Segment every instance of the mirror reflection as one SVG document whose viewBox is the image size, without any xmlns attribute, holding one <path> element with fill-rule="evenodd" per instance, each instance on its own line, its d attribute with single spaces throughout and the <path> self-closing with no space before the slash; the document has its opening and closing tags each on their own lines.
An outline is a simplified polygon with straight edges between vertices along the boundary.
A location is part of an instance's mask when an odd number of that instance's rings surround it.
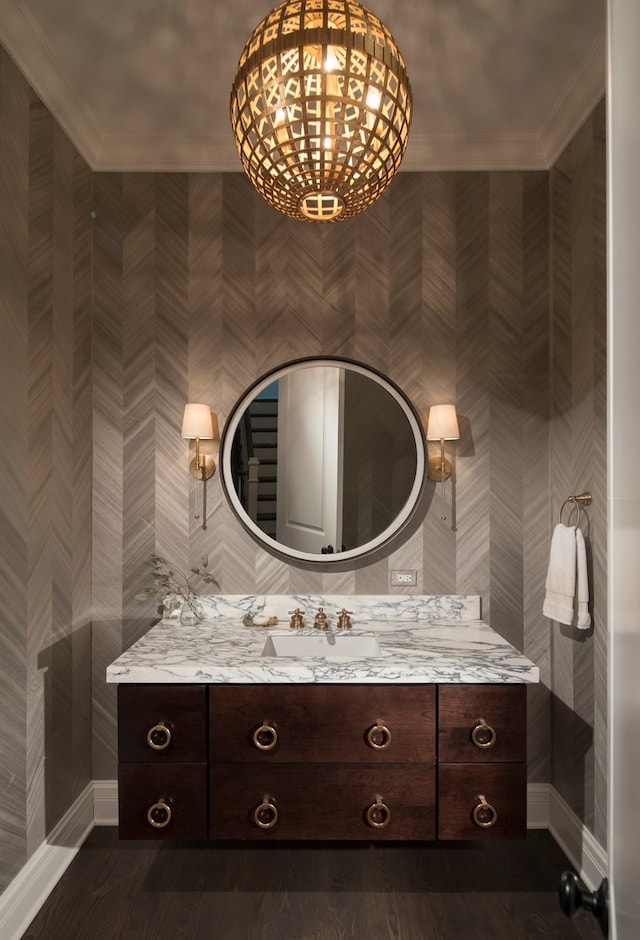
<svg viewBox="0 0 640 940">
<path fill-rule="evenodd" d="M 239 519 L 262 544 L 290 557 L 327 562 L 363 555 L 387 541 L 408 522 L 421 493 L 424 473 L 424 445 L 421 427 L 411 405 L 394 385 L 375 372 L 353 362 L 322 359 L 297 361 L 274 371 L 254 385 L 236 405 L 226 425 L 222 443 L 222 479 L 226 494 Z"/>
</svg>

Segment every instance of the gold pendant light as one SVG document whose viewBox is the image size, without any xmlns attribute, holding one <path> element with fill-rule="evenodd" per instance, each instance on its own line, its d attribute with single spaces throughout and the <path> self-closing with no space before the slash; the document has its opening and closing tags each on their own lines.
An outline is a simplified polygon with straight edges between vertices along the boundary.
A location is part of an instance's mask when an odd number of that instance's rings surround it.
<svg viewBox="0 0 640 940">
<path fill-rule="evenodd" d="M 399 168 L 407 144 L 412 108 L 411 91 L 403 60 L 391 33 L 376 16 L 354 0 L 286 0 L 274 8 L 249 36 L 241 56 L 231 94 L 231 120 L 240 159 L 253 185 L 271 206 L 295 219 L 317 221 L 343 220 L 363 211 L 379 198 Z"/>
</svg>

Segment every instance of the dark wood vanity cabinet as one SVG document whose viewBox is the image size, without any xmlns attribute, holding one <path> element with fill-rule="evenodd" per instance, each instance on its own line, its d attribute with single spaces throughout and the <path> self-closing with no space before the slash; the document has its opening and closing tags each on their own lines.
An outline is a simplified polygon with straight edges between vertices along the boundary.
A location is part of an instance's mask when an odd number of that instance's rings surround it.
<svg viewBox="0 0 640 940">
<path fill-rule="evenodd" d="M 409 686 L 287 685 L 212 687 L 210 691 L 210 838 L 215 839 L 435 839 L 436 694 L 434 686 Z"/>
<path fill-rule="evenodd" d="M 210 759 L 214 763 L 254 763 L 257 759 L 274 763 L 350 763 L 391 762 L 434 762 L 436 750 L 436 694 L 434 685 L 289 685 L 255 685 L 211 686 L 209 696 L 211 743 Z M 264 740 L 255 732 L 264 725 Z"/>
<path fill-rule="evenodd" d="M 119 827 L 121 837 L 129 839 L 191 839 L 206 838 L 208 813 L 207 809 L 208 753 L 207 726 L 207 687 L 203 685 L 119 685 L 118 690 L 118 751 Z"/>
<path fill-rule="evenodd" d="M 230 840 L 405 840 L 522 838 L 526 831 L 526 690 L 524 685 L 286 685 L 120 685 L 119 690 L 119 781 L 120 833 L 123 838 L 163 838 Z"/>
<path fill-rule="evenodd" d="M 526 687 L 522 685 L 440 685 L 438 691 L 438 838 L 443 840 L 460 839 L 477 839 L 524 838 L 526 833 Z"/>
</svg>

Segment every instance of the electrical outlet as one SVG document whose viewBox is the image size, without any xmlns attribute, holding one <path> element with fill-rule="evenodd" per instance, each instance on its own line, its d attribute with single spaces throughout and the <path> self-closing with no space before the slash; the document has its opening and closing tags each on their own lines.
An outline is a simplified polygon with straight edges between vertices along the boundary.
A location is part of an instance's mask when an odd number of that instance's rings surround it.
<svg viewBox="0 0 640 940">
<path fill-rule="evenodd" d="M 391 586 L 417 586 L 417 572 L 415 569 L 411 570 L 407 569 L 408 570 L 391 570 L 391 578 L 390 582 Z"/>
</svg>

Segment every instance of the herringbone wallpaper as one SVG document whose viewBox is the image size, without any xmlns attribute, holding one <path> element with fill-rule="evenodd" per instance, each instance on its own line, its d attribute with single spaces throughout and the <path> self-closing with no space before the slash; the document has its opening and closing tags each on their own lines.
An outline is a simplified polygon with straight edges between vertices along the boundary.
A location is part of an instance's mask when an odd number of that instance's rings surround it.
<svg viewBox="0 0 640 940">
<path fill-rule="evenodd" d="M 0 678 L 5 719 L 0 726 L 0 887 L 9 881 L 90 779 L 115 778 L 115 691 L 104 683 L 105 666 L 149 626 L 154 610 L 133 600 L 144 579 L 144 560 L 153 550 L 186 567 L 205 551 L 224 592 L 388 593 L 392 568 L 417 568 L 417 592 L 458 591 L 482 594 L 484 618 L 541 666 L 542 684 L 530 692 L 530 780 L 553 783 L 603 844 L 606 840 L 606 688 L 604 110 L 597 109 L 551 173 L 400 174 L 380 202 L 359 218 L 331 226 L 294 223 L 272 211 L 239 174 L 91 174 L 4 53 L 0 57 L 0 286 L 3 440 L 0 564 Z M 217 475 L 207 488 L 209 527 L 204 533 L 194 519 L 195 483 L 188 474 L 189 446 L 180 437 L 181 411 L 186 400 L 207 401 L 218 414 L 221 428 L 236 399 L 257 376 L 288 359 L 313 355 L 340 355 L 363 361 L 391 376 L 425 417 L 431 404 L 455 400 L 463 434 L 455 449 L 455 483 L 447 488 L 447 521 L 441 520 L 441 495 L 430 488 L 413 531 L 390 554 L 344 571 L 288 565 L 264 552 L 240 528 L 224 500 Z M 595 629 L 592 635 L 572 636 L 541 616 L 550 534 L 562 500 L 580 489 L 591 489 L 595 500 L 588 514 Z"/>
<path fill-rule="evenodd" d="M 0 889 L 4 888 L 91 780 L 91 525 L 92 510 L 91 263 L 91 173 L 5 53 L 0 49 L 0 412 L 2 416 L 0 484 Z"/>
<path fill-rule="evenodd" d="M 602 105 L 579 131 L 550 174 L 553 214 L 552 247 L 553 270 L 552 277 L 550 457 L 550 508 L 554 517 L 568 494 L 590 489 L 594 503 L 583 515 L 582 528 L 587 542 L 592 602 L 593 632 L 553 627 L 547 647 L 553 670 L 552 726 L 553 730 L 552 762 L 554 786 L 602 844 L 606 846 L 607 796 L 607 603 L 606 556 L 607 501 L 606 486 L 606 304 L 605 111 Z"/>
</svg>

